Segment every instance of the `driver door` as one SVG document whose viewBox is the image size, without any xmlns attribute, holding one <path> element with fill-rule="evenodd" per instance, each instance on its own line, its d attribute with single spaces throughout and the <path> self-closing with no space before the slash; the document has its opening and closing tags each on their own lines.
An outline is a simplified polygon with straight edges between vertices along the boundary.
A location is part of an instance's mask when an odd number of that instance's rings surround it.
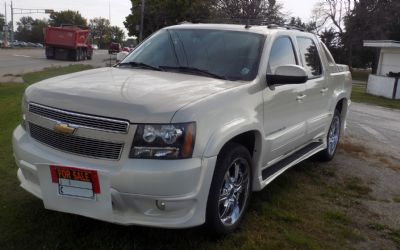
<svg viewBox="0 0 400 250">
<path fill-rule="evenodd" d="M 305 84 L 286 84 L 284 85 L 276 85 L 265 88 L 263 92 L 264 104 L 264 117 L 265 147 L 268 153 L 264 154 L 263 162 L 264 166 L 269 165 L 282 158 L 301 146 L 305 144 L 306 126 L 306 120 L 304 116 L 304 109 L 303 100 L 305 96 L 306 87 Z M 280 36 L 275 39 L 272 46 L 268 63 L 268 73 L 274 73 L 276 68 L 283 65 L 299 65 L 299 61 L 297 57 L 291 37 L 287 36 Z"/>
</svg>

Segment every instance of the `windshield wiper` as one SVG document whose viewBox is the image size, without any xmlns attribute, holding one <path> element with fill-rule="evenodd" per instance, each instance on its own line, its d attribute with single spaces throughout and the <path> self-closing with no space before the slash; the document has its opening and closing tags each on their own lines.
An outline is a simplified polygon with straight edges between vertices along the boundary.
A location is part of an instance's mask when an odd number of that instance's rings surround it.
<svg viewBox="0 0 400 250">
<path fill-rule="evenodd" d="M 168 71 L 168 70 L 175 71 L 176 71 L 188 73 L 200 75 L 211 77 L 224 80 L 228 80 L 227 77 L 212 73 L 206 70 L 201 69 L 192 67 L 176 66 L 177 67 L 171 66 L 159 66 L 159 68 Z"/>
<path fill-rule="evenodd" d="M 158 67 L 152 66 L 148 64 L 137 62 L 132 61 L 130 62 L 120 63 L 119 66 L 123 66 L 128 65 L 132 67 L 146 69 L 154 70 L 159 71 L 163 71 L 163 69 Z"/>
</svg>

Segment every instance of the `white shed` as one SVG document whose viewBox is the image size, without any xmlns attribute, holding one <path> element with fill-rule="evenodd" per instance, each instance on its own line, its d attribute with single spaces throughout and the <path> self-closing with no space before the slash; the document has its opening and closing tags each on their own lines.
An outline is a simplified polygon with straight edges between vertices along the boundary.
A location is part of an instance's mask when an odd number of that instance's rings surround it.
<svg viewBox="0 0 400 250">
<path fill-rule="evenodd" d="M 381 96 L 392 99 L 400 99 L 400 88 L 399 84 L 400 70 L 400 41 L 375 40 L 373 41 L 364 41 L 364 47 L 372 47 L 381 49 L 378 67 L 376 75 L 370 75 L 368 82 L 367 92 L 371 94 Z"/>
</svg>

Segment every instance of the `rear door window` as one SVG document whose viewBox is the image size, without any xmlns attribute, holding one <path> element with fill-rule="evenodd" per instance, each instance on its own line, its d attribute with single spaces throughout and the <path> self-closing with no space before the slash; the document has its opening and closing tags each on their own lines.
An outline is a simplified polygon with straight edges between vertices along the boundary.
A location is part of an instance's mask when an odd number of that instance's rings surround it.
<svg viewBox="0 0 400 250">
<path fill-rule="evenodd" d="M 334 60 L 332 55 L 329 50 L 324 43 L 321 42 L 321 46 L 323 49 L 325 53 L 328 63 L 328 64 L 332 66 L 336 64 Z"/>
<path fill-rule="evenodd" d="M 308 74 L 309 78 L 317 78 L 321 76 L 322 74 L 322 65 L 320 57 L 317 46 L 311 38 L 302 37 L 298 37 L 297 39 L 299 47 L 300 53 L 301 59 L 302 57 L 303 66 Z"/>
</svg>

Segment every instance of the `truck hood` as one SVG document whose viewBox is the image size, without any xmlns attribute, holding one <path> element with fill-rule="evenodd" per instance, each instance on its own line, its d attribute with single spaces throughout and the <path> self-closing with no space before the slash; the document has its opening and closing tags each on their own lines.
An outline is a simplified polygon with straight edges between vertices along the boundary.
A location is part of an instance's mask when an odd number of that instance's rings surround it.
<svg viewBox="0 0 400 250">
<path fill-rule="evenodd" d="M 170 122 L 175 112 L 186 105 L 227 89 L 239 86 L 245 83 L 227 81 L 205 77 L 192 75 L 127 68 L 99 68 L 101 69 L 90 70 L 49 79 L 30 86 L 25 93 L 28 101 L 56 108 L 83 113 L 128 120 L 133 123 L 166 123 Z"/>
</svg>

